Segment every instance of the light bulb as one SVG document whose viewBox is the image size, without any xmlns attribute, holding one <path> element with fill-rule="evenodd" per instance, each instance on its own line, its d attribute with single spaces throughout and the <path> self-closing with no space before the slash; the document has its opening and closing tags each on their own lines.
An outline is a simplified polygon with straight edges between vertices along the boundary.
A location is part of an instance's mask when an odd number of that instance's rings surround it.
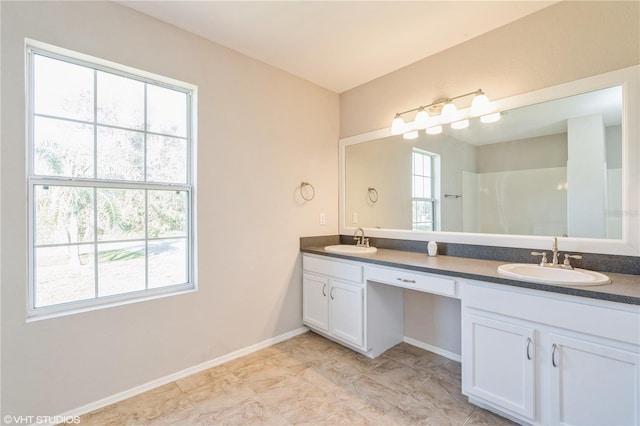
<svg viewBox="0 0 640 426">
<path fill-rule="evenodd" d="M 417 130 L 413 130 L 403 134 L 403 138 L 409 140 L 417 139 L 419 135 L 418 131 Z"/>
<path fill-rule="evenodd" d="M 462 120 L 451 123 L 451 128 L 457 130 L 467 128 L 469 125 L 469 120 L 467 119 L 463 120 Z"/>
<path fill-rule="evenodd" d="M 492 105 L 488 98 L 485 94 L 481 92 L 481 93 L 475 96 L 472 101 L 471 108 L 471 115 L 476 116 L 482 115 L 491 112 L 493 106 Z"/>
<path fill-rule="evenodd" d="M 426 129 L 429 124 L 429 116 L 428 112 L 424 109 L 421 109 L 416 115 L 414 122 L 414 125 L 415 129 L 421 130 L 422 129 Z"/>
<path fill-rule="evenodd" d="M 393 120 L 391 126 L 391 134 L 394 135 L 398 135 L 404 133 L 405 129 L 406 126 L 404 121 L 400 116 L 396 116 Z"/>
<path fill-rule="evenodd" d="M 443 129 L 441 125 L 437 125 L 437 126 L 430 127 L 426 129 L 426 133 L 430 135 L 436 135 L 442 133 Z"/>
<path fill-rule="evenodd" d="M 444 122 L 451 122 L 457 120 L 459 115 L 458 111 L 456 107 L 453 103 L 449 102 L 448 102 L 442 107 L 441 116 L 441 120 Z"/>
<path fill-rule="evenodd" d="M 499 121 L 501 118 L 501 113 L 499 112 L 481 116 L 480 119 L 482 123 L 491 123 Z"/>
</svg>

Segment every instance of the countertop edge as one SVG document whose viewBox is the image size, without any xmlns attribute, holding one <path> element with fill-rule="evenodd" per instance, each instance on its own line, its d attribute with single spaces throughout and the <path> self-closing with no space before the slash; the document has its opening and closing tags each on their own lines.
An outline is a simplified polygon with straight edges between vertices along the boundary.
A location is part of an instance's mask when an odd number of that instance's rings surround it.
<svg viewBox="0 0 640 426">
<path fill-rule="evenodd" d="M 323 247 L 307 247 L 300 250 L 303 253 L 314 254 L 323 256 L 355 261 L 383 266 L 400 268 L 422 272 L 449 276 L 466 279 L 483 281 L 497 284 L 556 293 L 633 305 L 640 305 L 640 297 L 599 291 L 594 291 L 584 287 L 574 287 L 570 286 L 541 284 L 489 275 L 482 275 L 474 273 L 448 269 L 431 267 L 378 259 L 369 255 L 350 255 L 330 252 L 326 252 Z M 465 258 L 455 258 L 447 256 L 452 259 L 460 259 L 461 264 L 470 260 Z M 399 254 L 406 253 L 398 250 L 392 250 Z M 497 261 L 483 261 L 494 264 Z M 609 274 L 616 276 L 622 274 Z"/>
</svg>

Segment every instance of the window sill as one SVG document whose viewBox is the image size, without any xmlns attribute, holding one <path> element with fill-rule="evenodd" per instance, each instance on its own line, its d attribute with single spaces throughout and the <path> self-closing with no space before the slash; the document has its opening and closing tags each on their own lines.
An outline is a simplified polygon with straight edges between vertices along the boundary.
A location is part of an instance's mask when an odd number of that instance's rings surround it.
<svg viewBox="0 0 640 426">
<path fill-rule="evenodd" d="M 137 297 L 130 295 L 125 295 L 113 296 L 113 298 L 97 300 L 93 300 L 88 303 L 82 304 L 78 302 L 34 309 L 29 309 L 26 319 L 27 323 L 34 322 L 73 315 L 132 304 L 181 295 L 197 292 L 197 286 L 191 286 L 186 288 L 182 287 L 178 289 L 173 288 L 166 291 L 153 294 L 145 293 Z"/>
</svg>

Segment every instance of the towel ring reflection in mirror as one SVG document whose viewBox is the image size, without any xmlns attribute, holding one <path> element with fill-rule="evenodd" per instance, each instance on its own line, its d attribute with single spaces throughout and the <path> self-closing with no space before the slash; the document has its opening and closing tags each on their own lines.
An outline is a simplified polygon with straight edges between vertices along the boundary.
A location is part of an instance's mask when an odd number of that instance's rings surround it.
<svg viewBox="0 0 640 426">
<path fill-rule="evenodd" d="M 376 203 L 378 200 L 378 193 L 376 189 L 372 187 L 369 187 L 368 190 L 368 196 L 369 200 L 373 203 Z"/>
<path fill-rule="evenodd" d="M 315 189 L 311 183 L 302 181 L 300 186 L 300 190 L 302 198 L 306 201 L 312 201 L 315 196 Z M 305 187 L 309 187 L 311 191 L 311 195 L 304 195 L 306 194 Z"/>
</svg>

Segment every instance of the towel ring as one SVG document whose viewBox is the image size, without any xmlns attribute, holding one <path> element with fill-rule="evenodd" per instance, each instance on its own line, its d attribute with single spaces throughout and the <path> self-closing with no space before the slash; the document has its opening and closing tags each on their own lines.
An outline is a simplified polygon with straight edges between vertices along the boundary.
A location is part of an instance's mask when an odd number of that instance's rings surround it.
<svg viewBox="0 0 640 426">
<path fill-rule="evenodd" d="M 304 200 L 309 201 L 313 200 L 315 196 L 315 189 L 311 183 L 307 182 L 301 182 L 300 189 L 301 195 Z M 305 192 L 304 189 L 306 186 L 310 187 L 312 192 L 310 196 L 309 197 L 305 196 Z"/>
<path fill-rule="evenodd" d="M 372 187 L 369 187 L 368 190 L 368 196 L 369 200 L 373 203 L 376 203 L 378 200 L 378 193 L 376 189 Z"/>
</svg>

